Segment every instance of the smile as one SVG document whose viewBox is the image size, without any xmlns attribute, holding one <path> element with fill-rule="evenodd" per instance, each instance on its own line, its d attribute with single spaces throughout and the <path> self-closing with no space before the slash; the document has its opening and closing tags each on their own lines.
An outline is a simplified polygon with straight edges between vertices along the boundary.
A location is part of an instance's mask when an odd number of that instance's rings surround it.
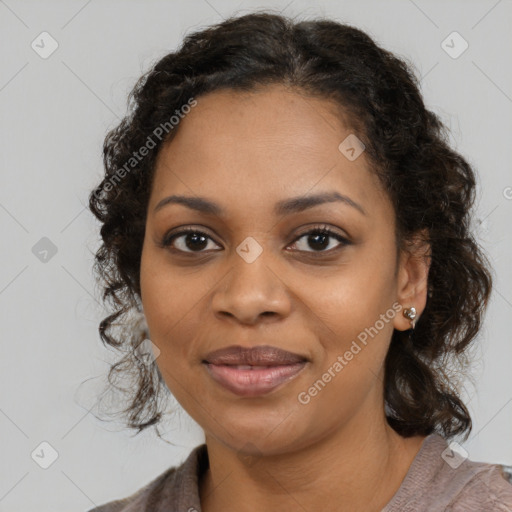
<svg viewBox="0 0 512 512">
<path fill-rule="evenodd" d="M 212 379 L 233 393 L 240 396 L 260 396 L 269 393 L 281 385 L 294 379 L 304 368 L 307 362 L 303 361 L 295 363 L 282 365 L 267 366 L 249 365 L 231 365 L 206 363 L 205 365 Z"/>
</svg>

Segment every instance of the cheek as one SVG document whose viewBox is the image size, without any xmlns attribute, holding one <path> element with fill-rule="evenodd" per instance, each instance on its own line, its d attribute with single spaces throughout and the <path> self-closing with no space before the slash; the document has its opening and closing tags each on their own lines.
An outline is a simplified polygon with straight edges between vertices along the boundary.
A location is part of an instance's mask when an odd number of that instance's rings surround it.
<svg viewBox="0 0 512 512">
<path fill-rule="evenodd" d="M 394 293 L 393 269 L 382 260 L 370 264 L 362 253 L 358 258 L 349 264 L 338 269 L 326 279 L 319 280 L 315 278 L 302 277 L 301 289 L 310 291 L 306 296 L 302 296 L 306 305 L 314 311 L 317 319 L 333 330 L 332 335 L 337 333 L 355 336 L 362 330 L 374 324 L 392 305 Z"/>
<path fill-rule="evenodd" d="M 311 297 L 316 325 L 311 329 L 315 332 L 318 342 L 314 355 L 315 361 L 311 377 L 302 391 L 309 394 L 311 389 L 311 408 L 320 417 L 332 415 L 340 419 L 350 416 L 357 407 L 365 401 L 365 397 L 380 385 L 383 366 L 393 330 L 393 319 L 396 313 L 392 307 L 392 298 L 388 293 L 386 281 L 377 282 L 373 280 L 373 289 L 361 288 L 356 275 L 352 274 L 350 279 L 340 280 L 337 287 L 335 282 L 328 291 L 316 297 Z"/>
<path fill-rule="evenodd" d="M 376 251 L 375 247 L 359 251 L 357 257 L 331 274 L 328 279 L 309 278 L 303 279 L 304 289 L 310 290 L 306 302 L 305 314 L 310 316 L 315 325 L 311 328 L 316 334 L 319 344 L 315 353 L 318 364 L 314 373 L 319 377 L 329 370 L 336 375 L 335 383 L 331 388 L 341 390 L 346 389 L 357 395 L 369 385 L 374 377 L 379 374 L 385 359 L 393 331 L 393 322 L 396 312 L 393 307 L 395 288 L 393 251 Z M 341 371 L 339 365 L 333 368 L 337 362 L 343 367 Z"/>
<path fill-rule="evenodd" d="M 151 341 L 157 346 L 160 352 L 156 362 L 169 390 L 179 403 L 188 407 L 189 401 L 189 394 L 197 385 L 191 377 L 191 367 L 197 347 L 194 338 L 198 331 L 198 325 L 194 318 L 193 304 L 197 303 L 191 295 L 188 287 L 182 286 L 180 279 L 173 278 L 169 273 L 169 269 L 160 271 L 156 265 L 145 267 L 142 263 L 141 270 L 141 291 L 143 304 Z"/>
<path fill-rule="evenodd" d="M 199 313 L 204 306 L 203 301 L 207 299 L 209 290 L 214 284 L 216 280 L 203 273 L 200 275 L 192 269 L 173 268 L 163 253 L 150 250 L 143 251 L 141 262 L 141 293 L 144 310 L 150 334 L 151 341 L 157 345 L 161 352 L 157 362 L 166 369 L 179 372 L 186 369 L 188 364 L 193 364 L 198 356 L 201 330 L 200 322 L 205 318 Z"/>
<path fill-rule="evenodd" d="M 150 249 L 143 248 L 141 263 L 140 279 L 141 283 L 141 298 L 152 341 L 157 344 L 162 352 L 167 349 L 166 339 L 174 335 L 174 326 L 179 324 L 179 319 L 183 317 L 185 304 L 181 299 L 182 293 L 177 285 L 176 280 L 171 273 L 169 267 L 165 268 L 160 256 Z"/>
</svg>

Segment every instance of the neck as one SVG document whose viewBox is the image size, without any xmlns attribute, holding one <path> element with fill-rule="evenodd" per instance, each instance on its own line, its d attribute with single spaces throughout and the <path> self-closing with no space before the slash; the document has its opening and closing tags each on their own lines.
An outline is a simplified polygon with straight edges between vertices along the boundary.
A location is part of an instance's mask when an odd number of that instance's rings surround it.
<svg viewBox="0 0 512 512">
<path fill-rule="evenodd" d="M 379 511 L 388 503 L 400 486 L 425 437 L 421 436 L 403 438 L 387 425 L 383 411 L 379 422 L 355 421 L 319 440 L 304 447 L 278 455 L 242 456 L 230 447 L 206 434 L 206 441 L 210 465 L 200 483 L 201 506 L 204 512 L 215 512 L 223 510 L 236 510 L 240 512 L 300 509 L 311 511 L 335 509 L 340 512 Z"/>
</svg>

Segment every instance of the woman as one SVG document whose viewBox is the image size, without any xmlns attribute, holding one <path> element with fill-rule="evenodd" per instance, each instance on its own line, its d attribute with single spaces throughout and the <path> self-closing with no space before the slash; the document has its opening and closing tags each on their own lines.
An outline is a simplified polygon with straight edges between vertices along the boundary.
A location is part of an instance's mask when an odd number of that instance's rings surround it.
<svg viewBox="0 0 512 512">
<path fill-rule="evenodd" d="M 205 431 L 205 443 L 195 449 L 181 466 L 170 469 L 127 498 L 105 504 L 94 511 L 219 510 L 453 511 L 512 510 L 512 488 L 500 466 L 474 462 L 450 448 L 449 438 L 470 435 L 471 419 L 448 369 L 463 369 L 465 351 L 477 334 L 491 290 L 491 276 L 485 256 L 468 230 L 475 189 L 475 173 L 466 160 L 447 145 L 444 125 L 424 105 L 414 75 L 404 62 L 376 45 L 362 30 L 327 20 L 298 22 L 266 12 L 237 17 L 186 37 L 178 51 L 162 58 L 135 86 L 131 113 L 106 138 L 104 148 L 105 178 L 89 197 L 91 210 L 101 222 L 103 243 L 96 256 L 96 269 L 115 311 L 99 325 L 103 341 L 126 352 L 110 372 L 113 376 L 133 369 L 137 378 L 127 411 L 129 425 L 139 431 L 161 420 L 161 392 L 168 390 Z M 142 358 L 141 341 L 151 339 L 153 357 Z M 140 329 L 129 316 L 134 311 L 144 315 Z"/>
</svg>

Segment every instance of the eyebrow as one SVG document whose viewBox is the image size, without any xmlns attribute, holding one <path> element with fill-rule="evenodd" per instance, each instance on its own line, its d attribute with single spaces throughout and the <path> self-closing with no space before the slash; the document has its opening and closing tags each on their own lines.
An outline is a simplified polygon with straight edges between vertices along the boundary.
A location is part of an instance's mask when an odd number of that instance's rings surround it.
<svg viewBox="0 0 512 512">
<path fill-rule="evenodd" d="M 303 211 L 321 204 L 333 202 L 340 202 L 356 209 L 365 216 L 366 212 L 362 206 L 347 196 L 334 191 L 305 196 L 299 196 L 280 201 L 274 206 L 274 212 L 277 216 L 281 216 Z M 200 212 L 206 214 L 214 215 L 220 217 L 226 214 L 221 206 L 214 202 L 205 198 L 199 197 L 193 197 L 178 195 L 171 195 L 161 200 L 154 208 L 154 214 L 168 204 L 180 204 L 189 208 Z"/>
</svg>

